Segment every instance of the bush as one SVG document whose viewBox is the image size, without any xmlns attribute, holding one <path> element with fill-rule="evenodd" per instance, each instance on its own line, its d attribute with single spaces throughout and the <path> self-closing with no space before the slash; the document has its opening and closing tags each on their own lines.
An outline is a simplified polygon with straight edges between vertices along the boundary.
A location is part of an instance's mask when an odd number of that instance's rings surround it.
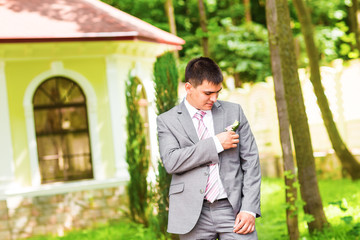
<svg viewBox="0 0 360 240">
<path fill-rule="evenodd" d="M 128 171 L 130 176 L 130 180 L 127 186 L 127 191 L 129 199 L 129 208 L 130 212 L 129 215 L 134 222 L 141 223 L 147 225 L 148 223 L 147 216 L 148 196 L 147 187 L 147 177 L 149 165 L 149 153 L 146 147 L 146 138 L 144 130 L 144 122 L 140 114 L 138 102 L 141 96 L 139 90 L 142 85 L 139 79 L 135 77 L 130 77 L 126 85 L 126 101 L 128 113 L 127 116 L 127 133 L 128 137 L 126 147 L 126 160 L 128 164 Z"/>
<path fill-rule="evenodd" d="M 168 52 L 163 55 L 157 58 L 154 67 L 154 77 L 156 97 L 156 103 L 158 114 L 164 113 L 169 110 L 177 104 L 178 96 L 178 71 L 177 71 L 175 59 L 172 53 Z M 168 212 L 169 199 L 168 198 L 170 183 L 171 179 L 171 175 L 167 174 L 165 170 L 161 161 L 158 161 L 158 166 L 157 183 L 155 191 L 153 200 L 155 201 L 155 205 L 157 205 L 157 215 L 158 213 L 157 221 L 152 222 L 157 224 L 153 229 L 159 229 L 163 236 L 168 236 L 167 230 Z"/>
</svg>

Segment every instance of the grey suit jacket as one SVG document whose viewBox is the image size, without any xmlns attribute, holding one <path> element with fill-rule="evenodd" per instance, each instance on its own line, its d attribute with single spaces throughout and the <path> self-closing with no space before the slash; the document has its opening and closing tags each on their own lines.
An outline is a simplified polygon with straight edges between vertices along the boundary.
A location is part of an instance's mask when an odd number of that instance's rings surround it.
<svg viewBox="0 0 360 240">
<path fill-rule="evenodd" d="M 172 179 L 169 194 L 169 207 L 168 232 L 178 234 L 185 234 L 191 231 L 197 222 L 201 212 L 209 170 L 209 164 L 215 163 L 219 163 L 220 177 L 234 211 L 234 217 L 240 210 L 251 211 L 260 217 L 260 186 L 261 176 L 258 152 L 254 137 L 251 131 L 247 120 L 240 105 L 223 101 L 217 101 L 213 106 L 212 111 L 215 134 L 223 132 L 226 127 L 230 125 L 236 120 L 240 121 L 240 126 L 237 131 L 240 136 L 240 141 L 237 148 L 229 149 L 218 154 L 215 145 L 214 140 L 210 138 L 199 141 L 196 130 L 184 102 L 157 117 L 158 135 L 161 159 L 167 172 L 172 175 Z"/>
</svg>

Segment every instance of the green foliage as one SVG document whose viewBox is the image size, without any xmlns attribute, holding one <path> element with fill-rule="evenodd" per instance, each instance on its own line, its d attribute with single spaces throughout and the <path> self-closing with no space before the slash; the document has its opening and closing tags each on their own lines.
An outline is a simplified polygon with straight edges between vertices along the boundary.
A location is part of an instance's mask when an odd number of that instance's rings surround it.
<svg viewBox="0 0 360 240">
<path fill-rule="evenodd" d="M 304 213 L 303 217 L 303 221 L 305 222 L 309 222 L 307 223 L 314 221 L 315 219 L 313 215 Z"/>
<path fill-rule="evenodd" d="M 85 240 L 89 239 L 94 240 L 118 240 L 122 239 L 127 240 L 151 240 L 158 239 L 154 232 L 140 224 L 138 224 L 125 220 L 121 220 L 123 221 L 113 223 L 109 225 L 104 225 L 93 229 L 79 230 L 72 231 L 68 233 L 63 237 L 47 236 L 40 236 L 31 238 L 30 240 Z"/>
<path fill-rule="evenodd" d="M 344 211 L 344 212 L 348 210 L 348 204 L 345 198 L 342 199 L 338 201 L 335 201 L 329 202 L 329 204 L 336 205 L 338 206 L 340 210 Z"/>
<path fill-rule="evenodd" d="M 320 59 L 324 65 L 325 64 L 330 62 L 335 59 L 340 58 L 347 60 L 360 57 L 358 51 L 355 47 L 356 43 L 354 33 L 351 32 L 349 28 L 350 23 L 349 20 L 349 8 L 351 4 L 351 0 L 343 1 L 345 0 L 334 0 L 330 1 L 326 0 L 318 0 L 316 1 L 306 1 L 306 5 L 309 7 L 314 28 L 314 33 L 317 47 L 318 47 L 320 55 Z M 300 24 L 297 19 L 293 6 L 290 3 L 293 19 L 294 17 L 293 28 L 294 32 L 297 36 L 297 38 L 300 42 L 301 51 L 299 53 L 299 66 L 306 67 L 308 63 L 305 48 L 304 41 L 300 33 Z"/>
<path fill-rule="evenodd" d="M 127 186 L 127 191 L 129 199 L 129 204 L 130 216 L 133 221 L 147 225 L 148 222 L 146 212 L 148 203 L 147 178 L 149 163 L 149 153 L 146 147 L 146 136 L 144 130 L 144 123 L 139 111 L 139 106 L 138 102 L 140 98 L 141 83 L 138 78 L 130 76 L 126 84 L 126 101 L 128 113 L 127 116 L 127 133 L 128 137 L 126 145 L 126 159 L 128 166 L 128 171 L 130 176 L 130 180 Z"/>
<path fill-rule="evenodd" d="M 254 23 L 247 23 L 235 26 L 230 18 L 221 19 L 221 26 L 219 26 L 220 31 L 212 38 L 213 44 L 211 50 L 214 58 L 225 71 L 229 74 L 240 73 L 241 82 L 255 82 L 264 81 L 266 77 L 271 75 L 271 71 L 267 31 L 264 26 Z"/>
<path fill-rule="evenodd" d="M 158 115 L 169 110 L 177 104 L 178 96 L 178 73 L 175 60 L 173 54 L 168 52 L 157 58 L 157 60 L 154 65 L 154 78 L 156 97 L 156 104 Z"/>
<path fill-rule="evenodd" d="M 287 170 L 286 172 L 285 170 L 283 174 L 286 179 L 291 179 L 295 178 L 295 176 L 292 172 L 291 170 Z"/>
<path fill-rule="evenodd" d="M 267 36 L 265 28 L 265 14 L 264 7 L 265 1 L 252 0 L 251 5 L 252 17 L 254 25 L 245 26 L 244 21 L 245 10 L 242 1 L 223 0 L 223 1 L 208 0 L 204 1 L 207 18 L 208 19 L 209 41 L 211 56 L 217 61 L 221 61 L 223 65 L 223 71 L 229 75 L 234 73 L 235 68 L 239 72 L 244 81 L 264 81 L 264 77 L 270 75 L 269 54 L 266 40 Z M 177 31 L 177 35 L 187 42 L 179 53 L 180 57 L 180 70 L 184 69 L 187 62 L 191 59 L 202 55 L 201 38 L 204 35 L 200 27 L 198 1 L 196 0 L 180 0 L 173 1 Z M 165 0 L 141 0 L 137 1 L 125 0 L 101 0 L 107 3 L 122 10 L 166 31 L 169 31 L 168 21 L 166 17 L 165 6 Z M 240 29 L 230 29 L 219 22 L 231 19 L 232 24 Z M 262 34 L 260 42 L 257 38 L 259 34 Z M 230 36 L 229 42 L 233 42 L 228 44 L 226 38 Z M 181 71 L 180 79 L 183 79 L 183 71 Z M 237 34 L 241 35 L 239 37 L 233 36 Z"/>
<path fill-rule="evenodd" d="M 311 235 L 308 232 L 306 221 L 313 217 L 305 215 L 301 207 L 299 207 L 299 221 L 300 239 L 309 240 L 326 240 L 331 239 L 356 240 L 360 239 L 360 209 L 359 205 L 360 195 L 360 181 L 354 182 L 348 179 L 340 180 L 320 180 L 319 185 L 324 207 L 324 211 L 331 226 L 322 232 L 316 232 Z M 262 181 L 261 197 L 262 209 L 262 217 L 258 219 L 256 225 L 259 239 L 266 240 L 275 240 L 288 239 L 286 225 L 285 200 L 284 196 L 285 186 L 282 179 L 274 179 L 264 178 Z"/>
<path fill-rule="evenodd" d="M 168 198 L 171 179 L 171 175 L 167 174 L 167 173 L 161 161 L 161 160 L 158 161 L 158 165 L 157 186 L 157 193 L 158 193 L 155 199 L 157 199 L 157 207 L 158 211 L 157 220 L 157 224 L 159 224 L 155 227 L 161 231 L 158 232 L 159 236 L 163 235 L 167 238 L 165 239 L 170 238 L 168 233 L 167 232 L 168 215 L 169 197 Z"/>
<path fill-rule="evenodd" d="M 358 57 L 357 49 L 352 49 L 356 44 L 354 33 L 348 33 L 349 28 L 345 24 L 345 22 L 339 22 L 332 26 L 317 26 L 315 31 L 315 35 L 316 43 L 319 49 L 322 54 L 322 62 L 329 62 L 337 58 L 350 59 Z"/>
<path fill-rule="evenodd" d="M 265 23 L 264 18 L 259 15 L 255 14 L 252 23 L 245 24 L 244 19 L 244 7 L 241 1 L 206 1 L 208 23 L 208 33 L 210 50 L 210 54 L 213 59 L 218 62 L 223 71 L 230 75 L 236 73 L 240 73 L 240 79 L 244 82 L 264 81 L 266 76 L 271 74 L 269 58 L 269 51 L 267 41 L 267 32 L 265 28 Z M 191 32 L 187 31 L 182 36 L 180 31 L 178 35 L 187 41 L 182 54 L 181 62 L 187 62 L 192 58 L 201 56 L 202 52 L 200 44 L 200 40 L 204 35 L 198 23 L 198 19 L 197 6 L 191 8 L 196 14 L 192 19 L 193 26 Z M 264 8 L 257 4 L 252 3 L 259 11 L 263 11 Z M 257 23 L 258 17 L 262 24 Z"/>
<path fill-rule="evenodd" d="M 347 14 L 347 10 L 346 1 L 342 0 L 330 0 L 332 1 L 324 0 L 317 0 L 315 1 L 306 1 L 306 4 L 309 6 L 313 23 L 318 24 L 330 26 L 330 25 L 334 25 L 340 20 L 342 20 L 346 18 Z"/>
<path fill-rule="evenodd" d="M 172 53 L 168 52 L 161 56 L 157 58 L 157 59 L 154 65 L 154 78 L 156 97 L 156 105 L 158 113 L 159 114 L 163 113 L 169 110 L 177 104 L 178 94 L 178 73 L 174 56 Z M 171 178 L 171 175 L 167 174 L 165 169 L 161 161 L 159 159 L 158 164 L 158 170 L 156 190 L 156 194 L 153 199 L 157 204 L 158 216 L 157 227 L 164 236 L 168 235 L 166 231 L 167 226 L 168 214 L 167 208 L 168 208 L 169 201 L 168 197 Z"/>
<path fill-rule="evenodd" d="M 303 209 L 302 208 L 305 204 L 305 203 L 302 199 L 298 197 L 295 200 L 295 195 L 291 192 L 290 191 L 286 193 L 286 197 L 287 197 L 289 201 L 282 204 L 285 210 L 289 210 L 292 212 L 291 215 L 292 217 L 300 215 L 299 214 L 299 209 Z M 291 185 L 284 185 L 284 190 L 288 190 L 292 188 L 299 192 L 300 186 L 299 182 L 296 180 L 296 176 L 293 174 L 291 170 L 288 170 L 283 172 L 285 180 L 294 180 Z"/>
<path fill-rule="evenodd" d="M 169 31 L 169 27 L 168 23 L 165 12 L 164 5 L 164 0 L 139 0 L 135 1 L 131 0 L 101 0 L 104 2 L 123 11 L 139 18 L 142 20 L 160 28 L 166 31 Z M 143 10 L 146 9 L 146 11 Z"/>
<path fill-rule="evenodd" d="M 220 1 L 209 0 L 204 1 L 208 23 L 210 54 L 220 65 L 223 71 L 228 75 L 238 72 L 242 81 L 263 81 L 265 77 L 271 74 L 265 19 L 265 0 L 251 0 L 251 6 L 252 24 L 246 25 L 244 18 L 245 12 L 243 1 L 226 0 Z M 351 0 L 315 0 L 306 2 L 310 9 L 313 22 L 316 42 L 319 49 L 321 64 L 326 64 L 337 58 L 348 59 L 359 58 L 359 53 L 355 46 L 355 35 L 350 31 L 349 10 Z M 173 2 L 178 36 L 184 39 L 186 43 L 180 53 L 179 66 L 180 70 L 184 69 L 187 62 L 191 59 L 202 55 L 201 40 L 203 34 L 200 27 L 198 4 L 197 0 L 179 0 Z M 101 0 L 107 3 L 156 26 L 168 32 L 170 30 L 166 16 L 164 0 L 141 0 L 137 1 L 127 0 Z M 307 67 L 308 62 L 303 39 L 300 33 L 300 24 L 297 19 L 292 1 L 289 1 L 292 20 L 292 27 L 297 40 L 296 45 L 298 49 L 298 66 Z M 183 79 L 182 71 L 179 79 Z"/>
</svg>

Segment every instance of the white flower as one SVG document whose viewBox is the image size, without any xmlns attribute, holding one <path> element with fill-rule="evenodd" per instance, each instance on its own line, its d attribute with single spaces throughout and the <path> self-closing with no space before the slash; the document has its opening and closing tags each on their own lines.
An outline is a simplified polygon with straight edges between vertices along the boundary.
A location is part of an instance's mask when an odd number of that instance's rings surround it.
<svg viewBox="0 0 360 240">
<path fill-rule="evenodd" d="M 233 124 L 225 128 L 225 131 L 234 131 L 235 132 L 238 128 L 240 124 L 240 122 L 236 120 L 235 120 Z"/>
</svg>

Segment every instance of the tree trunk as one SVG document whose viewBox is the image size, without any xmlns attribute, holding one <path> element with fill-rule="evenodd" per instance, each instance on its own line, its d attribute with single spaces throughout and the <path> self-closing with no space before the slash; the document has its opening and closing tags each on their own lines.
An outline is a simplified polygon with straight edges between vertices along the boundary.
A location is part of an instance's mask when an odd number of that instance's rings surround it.
<svg viewBox="0 0 360 240">
<path fill-rule="evenodd" d="M 287 111 L 287 109 L 282 71 L 283 64 L 280 55 L 280 44 L 275 40 L 280 38 L 277 29 L 278 23 L 288 19 L 280 18 L 277 12 L 277 5 L 281 6 L 282 3 L 277 0 L 266 0 L 266 16 L 268 32 L 273 76 L 274 80 L 275 96 L 277 107 L 280 135 L 284 166 L 286 192 L 285 190 L 287 207 L 286 211 L 288 232 L 290 240 L 295 240 L 299 239 L 298 218 L 298 210 L 295 204 L 297 197 L 297 188 L 295 187 L 296 175 L 292 150 L 289 126 L 290 127 Z M 282 4 L 286 4 L 286 1 Z"/>
<path fill-rule="evenodd" d="M 209 57 L 210 55 L 209 56 L 208 38 L 207 22 L 205 8 L 203 0 L 198 0 L 199 11 L 200 21 L 200 25 L 204 36 L 202 38 L 203 53 L 205 57 Z"/>
<path fill-rule="evenodd" d="M 173 5 L 173 1 L 171 0 L 166 0 L 165 5 L 165 9 L 168 19 L 170 29 L 170 33 L 177 35 L 176 25 L 174 11 Z M 179 57 L 178 51 L 174 51 L 174 54 L 177 60 Z"/>
<path fill-rule="evenodd" d="M 358 13 L 358 4 L 357 0 L 352 0 L 352 6 L 350 9 L 350 19 L 352 27 L 352 32 L 354 32 L 356 40 L 356 46 L 360 55 L 360 37 L 359 24 L 357 15 Z"/>
<path fill-rule="evenodd" d="M 298 17 L 301 24 L 301 30 L 304 36 L 307 54 L 309 59 L 310 64 L 310 68 L 311 74 L 310 79 L 312 83 L 317 100 L 328 135 L 331 141 L 333 147 L 337 155 L 341 162 L 342 166 L 350 175 L 353 180 L 360 179 L 360 164 L 349 151 L 346 145 L 343 141 L 339 133 L 336 125 L 333 119 L 333 116 L 329 106 L 329 104 L 322 85 L 319 64 L 319 57 L 318 50 L 315 45 L 312 26 L 311 19 L 309 12 L 302 0 L 293 0 L 295 8 L 297 12 Z"/>
<path fill-rule="evenodd" d="M 234 84 L 236 88 L 242 88 L 243 84 L 240 77 L 240 73 L 236 72 L 234 74 Z"/>
<path fill-rule="evenodd" d="M 284 84 L 285 96 L 288 108 L 287 109 L 293 135 L 293 139 L 295 148 L 298 171 L 298 176 L 300 184 L 300 190 L 303 201 L 305 201 L 304 212 L 313 216 L 314 220 L 308 223 L 310 232 L 317 230 L 321 230 L 327 223 L 323 208 L 316 175 L 315 163 L 306 113 L 297 68 L 297 64 L 294 49 L 294 45 L 290 23 L 289 8 L 288 10 L 287 0 L 276 0 L 276 6 L 277 16 L 282 20 L 277 23 L 276 31 L 278 36 L 274 39 L 270 38 L 271 44 L 275 44 L 282 47 L 278 48 L 281 61 L 281 73 Z"/>
<path fill-rule="evenodd" d="M 243 0 L 243 2 L 245 10 L 245 22 L 250 23 L 248 22 L 252 22 L 251 11 L 251 5 L 250 0 Z"/>
</svg>

